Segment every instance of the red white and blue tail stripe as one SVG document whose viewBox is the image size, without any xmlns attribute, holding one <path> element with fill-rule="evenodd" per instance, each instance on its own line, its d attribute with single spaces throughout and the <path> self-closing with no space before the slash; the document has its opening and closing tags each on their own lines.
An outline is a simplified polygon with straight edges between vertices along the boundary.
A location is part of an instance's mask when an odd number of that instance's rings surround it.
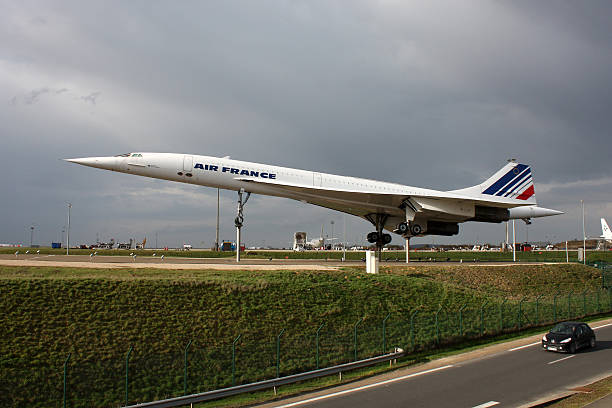
<svg viewBox="0 0 612 408">
<path fill-rule="evenodd" d="M 527 201 L 535 200 L 535 193 L 531 169 L 528 165 L 510 162 L 485 182 L 481 184 L 482 190 L 482 194 L 506 198 Z"/>
</svg>

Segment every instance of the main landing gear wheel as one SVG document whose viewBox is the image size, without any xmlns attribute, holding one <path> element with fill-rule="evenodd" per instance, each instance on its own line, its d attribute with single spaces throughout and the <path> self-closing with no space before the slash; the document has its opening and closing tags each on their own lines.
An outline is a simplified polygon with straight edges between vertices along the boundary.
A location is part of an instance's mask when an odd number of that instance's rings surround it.
<svg viewBox="0 0 612 408">
<path fill-rule="evenodd" d="M 376 243 L 378 240 L 378 233 L 376 232 L 370 232 L 367 236 L 367 241 L 370 243 Z"/>
<path fill-rule="evenodd" d="M 418 235 L 422 233 L 423 231 L 422 227 L 418 224 L 413 224 L 412 223 L 411 228 L 412 235 Z"/>
<path fill-rule="evenodd" d="M 409 231 L 409 227 L 408 224 L 409 223 L 403 222 L 397 225 L 397 231 L 400 235 L 404 235 Z"/>
<path fill-rule="evenodd" d="M 368 242 L 373 243 L 375 243 L 380 246 L 383 246 L 390 243 L 392 239 L 391 235 L 386 233 L 380 234 L 375 231 L 368 234 L 367 237 Z"/>
</svg>

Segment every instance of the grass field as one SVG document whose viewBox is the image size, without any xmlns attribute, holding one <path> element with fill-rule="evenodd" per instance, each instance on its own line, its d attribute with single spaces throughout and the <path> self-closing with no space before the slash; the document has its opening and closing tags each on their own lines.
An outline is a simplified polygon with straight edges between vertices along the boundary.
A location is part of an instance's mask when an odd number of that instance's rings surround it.
<svg viewBox="0 0 612 408">
<path fill-rule="evenodd" d="M 496 334 L 567 318 L 610 310 L 609 292 L 601 290 L 601 271 L 575 264 L 556 265 L 484 266 L 385 266 L 379 275 L 366 275 L 361 267 L 351 267 L 335 272 L 271 271 L 217 271 L 134 269 L 105 269 L 0 267 L 1 323 L 5 333 L 0 340 L 0 404 L 8 406 L 60 406 L 62 394 L 62 364 L 71 352 L 68 380 L 70 406 L 116 406 L 124 403 L 125 357 L 130 346 L 135 347 L 130 357 L 129 402 L 134 403 L 183 394 L 184 347 L 193 340 L 187 356 L 188 368 L 187 392 L 196 392 L 227 386 L 232 384 L 232 340 L 241 335 L 236 344 L 235 383 L 244 383 L 276 376 L 276 336 L 285 328 L 280 340 L 280 376 L 315 368 L 315 333 L 322 323 L 319 345 L 321 367 L 354 360 L 354 333 L 357 324 L 357 357 L 362 358 L 382 353 L 382 321 L 387 315 L 385 341 L 387 350 L 395 346 L 417 351 L 476 337 Z"/>
<path fill-rule="evenodd" d="M 447 251 L 443 252 L 423 251 L 410 251 L 410 257 L 411 261 L 440 261 L 463 262 L 486 261 L 495 262 L 512 261 L 513 257 L 512 252 L 478 251 Z M 193 250 L 189 251 L 169 250 L 114 250 L 96 250 L 99 255 L 109 255 L 126 256 L 132 253 L 136 254 L 140 257 L 152 256 L 153 252 L 159 257 L 162 253 L 167 257 L 214 258 L 228 258 L 235 257 L 235 252 L 219 252 L 207 250 Z M 247 250 L 243 255 L 245 259 L 319 259 L 340 260 L 344 254 L 340 251 L 304 251 L 300 252 L 290 251 Z M 563 262 L 567 259 L 565 251 L 533 251 L 531 252 L 517 252 L 517 260 L 528 262 Z M 66 249 L 36 248 L 0 248 L 0 254 L 12 254 L 18 251 L 22 254 L 28 251 L 32 254 L 39 250 L 41 255 L 54 254 L 65 254 Z M 602 262 L 612 263 L 612 251 L 587 251 L 587 263 Z M 383 260 L 390 261 L 405 261 L 405 251 L 384 251 L 382 255 Z M 347 260 L 360 260 L 365 259 L 365 251 L 346 251 Z M 94 250 L 84 249 L 70 249 L 70 254 L 90 255 Z M 569 262 L 577 262 L 577 251 L 569 251 Z"/>
</svg>

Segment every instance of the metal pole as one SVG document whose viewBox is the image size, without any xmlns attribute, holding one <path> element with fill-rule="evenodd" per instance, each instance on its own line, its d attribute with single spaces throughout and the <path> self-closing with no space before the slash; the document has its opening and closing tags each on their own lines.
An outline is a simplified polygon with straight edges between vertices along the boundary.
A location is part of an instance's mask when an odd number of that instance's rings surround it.
<svg viewBox="0 0 612 408">
<path fill-rule="evenodd" d="M 126 356 L 126 362 L 125 383 L 125 406 L 128 406 L 128 399 L 129 379 L 129 358 L 133 350 L 134 349 L 131 345 Z"/>
<path fill-rule="evenodd" d="M 320 330 L 324 327 L 325 323 L 322 323 L 319 327 L 316 332 L 316 369 L 319 369 L 319 336 Z"/>
<path fill-rule="evenodd" d="M 586 264 L 586 242 L 585 223 L 585 222 L 584 201 L 582 200 L 581 199 L 582 211 L 582 219 L 583 239 L 583 264 Z"/>
<path fill-rule="evenodd" d="M 482 338 L 484 331 L 484 307 L 487 303 L 488 301 L 484 300 L 486 301 L 481 305 L 480 312 L 480 334 Z"/>
<path fill-rule="evenodd" d="M 385 354 L 386 352 L 386 322 L 388 318 L 389 318 L 391 313 L 388 313 L 386 317 L 383 319 L 382 332 L 382 346 L 383 346 L 382 350 L 382 354 Z"/>
<path fill-rule="evenodd" d="M 63 369 L 63 408 L 66 408 L 67 398 L 66 399 L 67 393 L 67 366 L 71 356 L 71 353 L 69 353 L 66 360 L 65 361 Z"/>
<path fill-rule="evenodd" d="M 463 336 L 463 311 L 466 306 L 466 304 L 463 304 L 459 310 L 459 320 L 460 336 Z"/>
<path fill-rule="evenodd" d="M 503 301 L 500 305 L 500 331 L 503 331 L 503 310 L 504 306 L 507 301 L 507 298 L 503 300 Z"/>
<path fill-rule="evenodd" d="M 513 252 L 513 262 L 516 262 L 516 250 L 515 231 L 515 221 L 513 218 L 512 223 L 512 228 L 513 246 L 512 250 Z"/>
<path fill-rule="evenodd" d="M 406 255 L 406 263 L 408 263 L 410 262 L 409 253 L 409 238 L 406 238 L 406 243 L 405 247 Z"/>
<path fill-rule="evenodd" d="M 220 210 L 219 212 L 220 206 L 220 190 L 221 189 L 217 188 L 217 208 L 216 229 L 215 250 L 215 251 L 219 251 L 219 218 Z"/>
<path fill-rule="evenodd" d="M 344 214 L 343 219 L 343 254 L 342 261 L 345 261 L 346 259 L 346 214 Z"/>
<path fill-rule="evenodd" d="M 414 351 L 415 345 L 415 340 L 414 319 L 416 315 L 418 312 L 418 310 L 416 310 L 411 314 L 410 321 L 410 331 L 411 343 L 411 347 Z"/>
<path fill-rule="evenodd" d="M 357 329 L 360 324 L 360 323 L 365 319 L 361 318 L 355 323 L 354 328 L 354 361 L 357 361 L 358 350 L 357 347 Z"/>
<path fill-rule="evenodd" d="M 34 227 L 33 225 L 29 228 L 31 229 L 30 244 L 30 248 L 32 248 L 33 244 L 33 237 Z"/>
<path fill-rule="evenodd" d="M 68 203 L 68 220 L 67 235 L 66 254 L 67 255 L 69 255 L 70 239 L 70 231 L 71 211 L 71 203 Z"/>
<path fill-rule="evenodd" d="M 518 328 L 520 331 L 521 327 L 522 307 L 522 305 L 523 301 L 524 302 L 527 297 L 524 297 L 519 301 L 518 316 L 517 315 Z"/>
<path fill-rule="evenodd" d="M 568 245 L 568 241 L 565 241 L 566 258 L 566 263 L 569 263 L 569 258 Z"/>
<path fill-rule="evenodd" d="M 568 319 L 572 318 L 571 317 L 571 295 L 573 294 L 573 290 L 568 293 Z"/>
<path fill-rule="evenodd" d="M 235 384 L 235 348 L 236 344 L 239 340 L 241 338 L 241 334 L 239 334 L 234 340 L 232 344 L 232 386 L 236 385 Z"/>
<path fill-rule="evenodd" d="M 283 328 L 277 337 L 277 356 L 276 354 L 277 359 L 276 371 L 276 375 L 277 379 L 279 377 L 280 359 L 280 338 L 283 333 L 284 333 L 285 329 Z"/>
<path fill-rule="evenodd" d="M 539 317 L 539 302 L 543 295 L 539 295 L 536 299 L 536 325 L 539 325 L 540 320 Z"/>
<path fill-rule="evenodd" d="M 192 343 L 192 340 L 190 340 L 185 348 L 184 353 L 184 395 L 187 395 L 187 373 L 188 355 L 188 350 Z"/>
</svg>

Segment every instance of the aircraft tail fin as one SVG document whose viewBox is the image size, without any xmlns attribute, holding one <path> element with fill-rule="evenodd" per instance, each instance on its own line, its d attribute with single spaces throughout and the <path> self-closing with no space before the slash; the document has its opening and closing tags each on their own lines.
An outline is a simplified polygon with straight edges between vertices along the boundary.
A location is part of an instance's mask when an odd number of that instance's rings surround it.
<svg viewBox="0 0 612 408">
<path fill-rule="evenodd" d="M 602 232 L 602 238 L 603 238 L 607 240 L 612 240 L 612 232 L 605 219 L 603 218 L 601 218 Z"/>
<path fill-rule="evenodd" d="M 518 200 L 521 204 L 536 204 L 535 192 L 532 174 L 530 166 L 524 164 L 520 164 L 514 161 L 510 161 L 502 168 L 482 183 L 478 185 L 459 190 L 453 192 L 474 196 L 490 196 L 494 197 Z"/>
</svg>

